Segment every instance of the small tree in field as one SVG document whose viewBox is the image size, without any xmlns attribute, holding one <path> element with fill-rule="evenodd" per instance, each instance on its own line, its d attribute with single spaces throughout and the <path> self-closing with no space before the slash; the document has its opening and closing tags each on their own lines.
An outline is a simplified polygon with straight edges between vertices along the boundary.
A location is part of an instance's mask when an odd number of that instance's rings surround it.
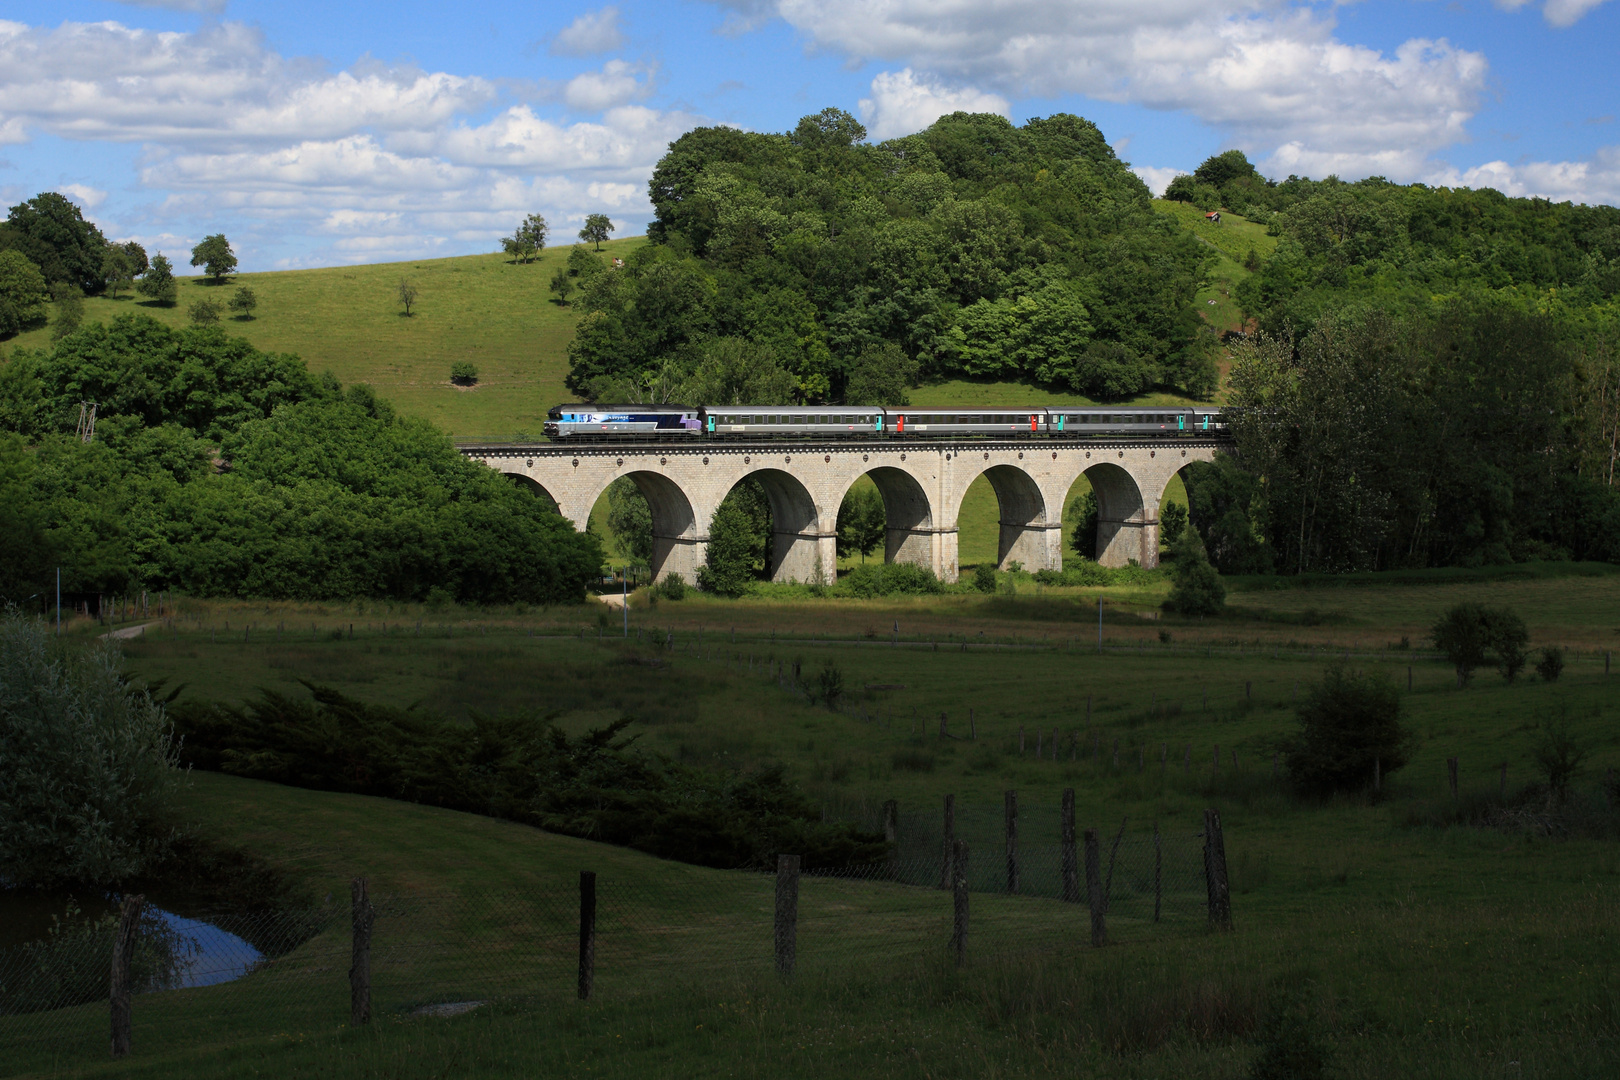
<svg viewBox="0 0 1620 1080">
<path fill-rule="evenodd" d="M 541 214 L 528 214 L 510 237 L 502 238 L 502 246 L 504 251 L 520 263 L 527 263 L 533 261 L 544 247 L 549 225 Z"/>
<path fill-rule="evenodd" d="M 224 283 L 226 278 L 236 270 L 238 261 L 224 234 L 214 234 L 206 237 L 192 249 L 191 265 L 203 267 L 207 276 L 217 285 Z"/>
<path fill-rule="evenodd" d="M 451 382 L 456 385 L 463 386 L 470 386 L 476 384 L 478 380 L 478 371 L 475 365 L 469 361 L 456 361 L 451 364 Z"/>
<path fill-rule="evenodd" d="M 1525 666 L 1528 631 L 1522 619 L 1509 609 L 1488 608 L 1476 603 L 1463 603 L 1450 608 L 1431 630 L 1431 637 L 1437 649 L 1445 653 L 1454 665 L 1459 686 L 1466 686 L 1477 668 L 1489 665 L 1497 666 L 1510 683 Z"/>
<path fill-rule="evenodd" d="M 736 499 L 728 498 L 721 502 L 713 517 L 704 565 L 697 572 L 698 586 L 705 591 L 725 596 L 740 596 L 746 592 L 754 579 L 753 566 L 756 553 L 752 533 L 752 524 L 746 512 Z"/>
<path fill-rule="evenodd" d="M 852 552 L 859 552 L 864 563 L 868 555 L 883 542 L 886 536 L 886 512 L 881 493 L 869 487 L 850 491 L 843 500 L 838 515 L 836 542 L 839 555 L 846 556 Z"/>
<path fill-rule="evenodd" d="M 557 269 L 550 281 L 550 290 L 557 296 L 559 303 L 566 304 L 570 295 L 576 290 L 576 284 L 566 265 Z"/>
<path fill-rule="evenodd" d="M 235 290 L 228 303 L 230 309 L 238 319 L 249 320 L 254 318 L 253 312 L 257 305 L 257 298 L 252 289 L 246 286 L 241 286 Z"/>
<path fill-rule="evenodd" d="M 401 279 L 398 286 L 397 296 L 403 308 L 404 316 L 409 317 L 412 313 L 412 309 L 418 299 L 418 289 L 407 279 Z"/>
<path fill-rule="evenodd" d="M 210 325 L 219 323 L 223 306 L 208 296 L 189 305 L 188 311 L 191 322 L 198 325 Z"/>
<path fill-rule="evenodd" d="M 1166 610 L 1188 615 L 1212 615 L 1224 608 L 1226 592 L 1219 574 L 1209 561 L 1205 547 L 1196 529 L 1188 526 L 1182 532 L 1174 548 L 1175 561 L 1171 571 L 1173 586 L 1169 598 L 1163 603 Z"/>
<path fill-rule="evenodd" d="M 1339 664 L 1329 667 L 1296 710 L 1300 730 L 1287 750 L 1287 768 L 1292 781 L 1304 793 L 1318 795 L 1357 790 L 1370 785 L 1376 768 L 1386 775 L 1406 765 L 1410 753 L 1411 735 L 1401 726 L 1402 706 L 1397 688 L 1380 674 L 1351 670 Z"/>
<path fill-rule="evenodd" d="M 1163 541 L 1173 547 L 1181 538 L 1186 528 L 1188 520 L 1187 506 L 1179 503 L 1169 503 L 1162 507 L 1160 513 L 1160 530 Z"/>
<path fill-rule="evenodd" d="M 152 257 L 147 270 L 136 287 L 138 292 L 153 302 L 166 305 L 175 304 L 177 297 L 177 285 L 172 272 L 172 265 L 165 255 L 158 253 Z"/>
<path fill-rule="evenodd" d="M 616 230 L 608 215 L 597 213 L 588 216 L 578 235 L 581 241 L 595 244 L 597 250 L 600 250 L 601 244 L 607 240 L 611 232 Z"/>
</svg>

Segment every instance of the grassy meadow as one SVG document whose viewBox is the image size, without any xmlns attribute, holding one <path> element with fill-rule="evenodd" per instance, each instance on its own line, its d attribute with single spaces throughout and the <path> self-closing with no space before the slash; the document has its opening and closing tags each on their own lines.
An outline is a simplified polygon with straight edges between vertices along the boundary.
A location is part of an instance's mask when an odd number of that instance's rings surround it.
<svg viewBox="0 0 1620 1080">
<path fill-rule="evenodd" d="M 377 893 L 565 898 L 580 868 L 636 901 L 589 1006 L 570 999 L 565 926 L 555 912 L 525 923 L 473 913 L 456 930 L 487 950 L 536 949 L 540 960 L 479 979 L 456 965 L 423 968 L 439 983 L 379 989 L 379 1020 L 366 1032 L 343 1027 L 342 959 L 317 994 L 268 979 L 138 1000 L 136 1054 L 121 1066 L 103 1062 L 104 1033 L 84 1049 L 6 1055 L 8 1075 L 411 1077 L 553 1073 L 622 1077 L 716 1075 L 1243 1077 L 1265 1040 L 1270 1012 L 1291 1000 L 1344 1077 L 1605 1076 L 1620 1062 L 1619 857 L 1610 816 L 1594 831 L 1459 823 L 1497 797 L 1505 763 L 1510 804 L 1538 782 L 1534 754 L 1545 723 L 1561 719 L 1589 750 L 1575 798 L 1599 807 L 1595 783 L 1620 762 L 1613 676 L 1602 657 L 1620 641 L 1620 572 L 1604 566 L 1550 565 L 1464 573 L 1365 575 L 1323 583 L 1234 582 L 1231 616 L 1199 623 L 1154 616 L 1164 588 L 1050 590 L 1017 580 L 1014 594 L 879 601 L 634 601 L 627 641 L 618 614 L 593 603 L 574 609 L 431 610 L 415 606 L 180 603 L 178 617 L 126 646 L 133 673 L 205 696 L 244 699 L 262 685 L 296 693 L 301 678 L 369 699 L 448 712 L 547 709 L 573 732 L 629 715 L 645 749 L 689 762 L 743 770 L 774 761 L 833 813 L 868 815 L 894 797 L 908 822 L 955 793 L 964 821 L 995 818 L 1005 789 L 1018 790 L 1026 845 L 1050 844 L 1061 790 L 1074 787 L 1082 826 L 1190 835 L 1211 804 L 1223 813 L 1237 931 L 1214 935 L 1194 922 L 1125 929 L 1103 950 L 1086 947 L 1082 913 L 1053 901 L 973 895 L 983 947 L 960 973 L 942 958 L 942 894 L 894 886 L 809 881 L 802 901 L 805 977 L 781 986 L 766 967 L 768 880 L 675 864 L 510 823 L 423 807 L 201 774 L 188 779 L 185 811 L 222 841 L 246 846 L 341 899 L 350 874 L 367 872 Z M 1294 696 L 1336 655 L 1397 683 L 1416 749 L 1382 795 L 1302 803 L 1274 779 L 1270 755 L 1292 726 Z M 1466 598 L 1513 605 L 1530 624 L 1533 646 L 1561 643 L 1575 651 L 1557 684 L 1482 671 L 1465 691 L 1422 639 L 1441 609 Z M 851 707 L 832 713 L 775 682 L 771 660 L 840 668 Z M 451 1020 L 408 1016 L 409 1004 L 497 993 L 500 1003 Z M 201 993 L 222 1020 L 200 1032 L 180 1002 Z M 304 970 L 342 947 L 342 926 L 310 944 Z M 1446 758 L 1460 760 L 1460 799 L 1446 790 Z M 103 1015 L 86 1006 L 85 1032 L 102 1032 Z M 1100 598 L 1106 651 L 1095 648 Z"/>
</svg>

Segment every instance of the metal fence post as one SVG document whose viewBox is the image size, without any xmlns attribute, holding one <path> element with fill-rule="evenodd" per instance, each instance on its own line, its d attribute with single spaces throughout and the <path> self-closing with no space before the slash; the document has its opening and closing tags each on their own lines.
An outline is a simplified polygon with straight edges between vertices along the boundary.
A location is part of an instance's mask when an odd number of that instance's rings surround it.
<svg viewBox="0 0 1620 1080">
<path fill-rule="evenodd" d="M 796 960 L 796 936 L 797 906 L 800 872 L 800 856 L 783 854 L 778 857 L 775 898 L 775 962 L 777 974 L 784 979 L 793 976 Z"/>
<path fill-rule="evenodd" d="M 1015 790 L 1007 790 L 1004 795 L 1006 851 L 1007 893 L 1016 894 L 1019 890 L 1019 870 L 1017 846 L 1017 796 Z"/>
<path fill-rule="evenodd" d="M 370 946 L 375 913 L 368 894 L 368 880 L 364 877 L 357 877 L 351 881 L 351 912 L 352 946 L 350 977 L 351 995 L 351 1024 L 356 1027 L 370 1023 L 371 1016 L 371 989 Z"/>
<path fill-rule="evenodd" d="M 953 922 L 952 949 L 956 965 L 960 967 L 966 963 L 969 922 L 969 891 L 968 886 L 969 864 L 969 851 L 967 843 L 962 840 L 954 840 L 952 851 Z"/>
<path fill-rule="evenodd" d="M 137 895 L 123 898 L 120 907 L 120 914 L 111 961 L 110 984 L 111 1051 L 112 1058 L 122 1058 L 130 1052 L 132 1040 L 131 970 L 144 896 Z"/>
<path fill-rule="evenodd" d="M 952 867 L 954 859 L 954 821 L 955 799 L 954 794 L 946 794 L 944 798 L 943 821 L 942 863 L 939 888 L 944 891 L 953 888 L 953 876 Z"/>
<path fill-rule="evenodd" d="M 1079 903 L 1079 891 L 1074 810 L 1074 788 L 1065 788 L 1062 795 L 1061 818 L 1061 858 L 1062 898 L 1064 902 Z"/>
<path fill-rule="evenodd" d="M 1095 947 L 1101 947 L 1106 941 L 1105 911 L 1102 890 L 1098 836 L 1095 829 L 1088 829 L 1084 832 L 1086 884 L 1091 925 L 1091 944 Z"/>
<path fill-rule="evenodd" d="M 1161 915 L 1162 895 L 1162 851 L 1161 838 L 1157 822 L 1154 822 L 1154 922 L 1159 923 Z"/>
<path fill-rule="evenodd" d="M 594 988 L 594 962 L 596 938 L 596 873 L 591 871 L 581 871 L 579 884 L 580 890 L 578 978 L 577 994 L 580 1000 L 590 1000 Z"/>
<path fill-rule="evenodd" d="M 1221 929 L 1232 929 L 1232 919 L 1224 842 L 1218 812 L 1210 808 L 1205 810 L 1204 852 L 1209 919 L 1212 924 Z"/>
</svg>

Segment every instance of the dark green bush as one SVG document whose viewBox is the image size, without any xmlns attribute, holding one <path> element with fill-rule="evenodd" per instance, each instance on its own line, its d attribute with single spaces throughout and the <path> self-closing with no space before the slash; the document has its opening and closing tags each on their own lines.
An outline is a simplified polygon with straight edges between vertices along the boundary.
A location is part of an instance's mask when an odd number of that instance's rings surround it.
<svg viewBox="0 0 1620 1080">
<path fill-rule="evenodd" d="M 875 563 L 856 566 L 841 580 L 842 589 L 850 595 L 863 598 L 897 595 L 919 595 L 943 592 L 943 585 L 929 568 L 909 563 Z"/>
<path fill-rule="evenodd" d="M 653 588 L 654 594 L 664 599 L 675 601 L 683 600 L 686 596 L 688 588 L 683 576 L 676 572 L 669 572 Z"/>
<path fill-rule="evenodd" d="M 993 564 L 982 563 L 976 566 L 973 578 L 973 585 L 978 591 L 992 595 L 996 589 L 996 573 Z"/>
<path fill-rule="evenodd" d="M 1510 683 L 1524 667 L 1528 632 L 1523 620 L 1507 608 L 1489 608 L 1477 603 L 1461 603 L 1449 609 L 1431 630 L 1431 638 L 1437 649 L 1446 654 L 1454 665 L 1459 685 L 1466 686 L 1477 668 L 1491 664 L 1497 665 Z"/>
<path fill-rule="evenodd" d="M 328 688 L 309 686 L 313 699 L 301 701 L 266 689 L 245 706 L 185 700 L 172 710 L 186 765 L 302 787 L 394 798 L 529 823 L 554 832 L 594 839 L 701 865 L 731 867 L 770 865 L 776 852 L 799 852 L 807 867 L 840 865 L 880 858 L 884 841 L 849 824 L 821 822 L 820 811 L 775 766 L 748 773 L 698 770 L 634 748 L 626 719 L 571 739 L 545 716 L 473 716 L 467 725 L 419 711 L 363 703 Z"/>
<path fill-rule="evenodd" d="M 1170 572 L 1173 584 L 1170 596 L 1163 605 L 1166 610 L 1187 615 L 1211 615 L 1219 612 L 1225 605 L 1225 588 L 1216 569 L 1210 563 L 1202 541 L 1196 529 L 1186 528 L 1174 548 L 1175 562 Z"/>
<path fill-rule="evenodd" d="M 1328 667 L 1295 711 L 1300 729 L 1288 747 L 1286 760 L 1289 775 L 1298 790 L 1313 796 L 1364 789 L 1371 785 L 1376 765 L 1385 776 L 1403 767 L 1409 758 L 1412 739 L 1401 723 L 1402 703 L 1396 687 L 1380 673 L 1355 671 L 1338 664 Z"/>
<path fill-rule="evenodd" d="M 1552 646 L 1541 650 L 1540 658 L 1536 665 L 1537 674 L 1546 682 L 1555 682 L 1560 676 L 1565 664 L 1565 651 L 1562 647 Z"/>
</svg>

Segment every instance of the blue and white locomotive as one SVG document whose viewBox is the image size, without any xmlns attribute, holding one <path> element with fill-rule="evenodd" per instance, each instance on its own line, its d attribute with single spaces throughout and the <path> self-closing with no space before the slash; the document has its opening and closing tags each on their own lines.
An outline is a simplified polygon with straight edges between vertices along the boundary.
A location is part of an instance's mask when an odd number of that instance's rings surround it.
<svg viewBox="0 0 1620 1080">
<path fill-rule="evenodd" d="M 1107 437 L 1224 436 L 1228 428 L 1221 409 L 1206 407 L 1136 407 L 1074 406 L 1031 408 L 926 408 L 863 406 L 760 406 L 614 405 L 562 404 L 550 410 L 543 432 L 548 438 L 564 440 L 669 439 L 753 440 L 758 439 L 957 439 L 967 437 L 1013 438 L 1028 437 L 1067 438 Z"/>
</svg>

